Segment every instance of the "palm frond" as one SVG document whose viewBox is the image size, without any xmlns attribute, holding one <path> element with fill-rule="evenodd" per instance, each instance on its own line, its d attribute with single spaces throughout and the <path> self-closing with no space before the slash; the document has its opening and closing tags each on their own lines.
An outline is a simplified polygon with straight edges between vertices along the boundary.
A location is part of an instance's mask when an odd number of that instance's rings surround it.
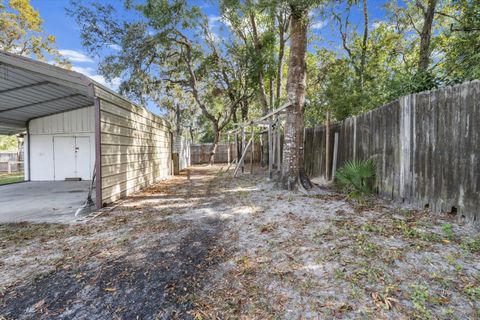
<svg viewBox="0 0 480 320">
<path fill-rule="evenodd" d="M 337 185 L 347 192 L 353 192 L 358 193 L 362 195 L 368 195 L 373 193 L 373 188 L 375 176 L 375 163 L 371 160 L 352 160 L 347 162 L 339 169 L 338 169 L 335 175 L 335 181 Z"/>
</svg>

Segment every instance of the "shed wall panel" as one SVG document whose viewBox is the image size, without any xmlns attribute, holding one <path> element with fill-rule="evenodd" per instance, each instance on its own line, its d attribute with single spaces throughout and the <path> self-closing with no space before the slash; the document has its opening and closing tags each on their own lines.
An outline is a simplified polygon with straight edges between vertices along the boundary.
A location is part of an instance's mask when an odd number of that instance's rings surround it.
<svg viewBox="0 0 480 320">
<path fill-rule="evenodd" d="M 172 175 L 171 147 L 172 143 L 169 125 L 165 120 L 152 114 L 152 113 L 100 88 L 95 87 L 95 95 L 100 99 L 101 179 L 102 204 L 107 204 L 126 196 L 152 184 L 167 178 Z"/>
</svg>

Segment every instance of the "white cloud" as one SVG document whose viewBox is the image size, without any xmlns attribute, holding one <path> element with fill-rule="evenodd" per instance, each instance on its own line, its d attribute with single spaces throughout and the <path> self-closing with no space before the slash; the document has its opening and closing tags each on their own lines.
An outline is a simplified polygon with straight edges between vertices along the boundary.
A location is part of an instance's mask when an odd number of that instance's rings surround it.
<svg viewBox="0 0 480 320">
<path fill-rule="evenodd" d="M 214 24 L 218 22 L 222 21 L 222 17 L 220 16 L 208 16 L 209 23 Z"/>
<path fill-rule="evenodd" d="M 376 29 L 382 26 L 386 26 L 384 27 L 388 30 L 394 30 L 395 26 L 392 24 L 388 22 L 384 21 L 376 21 L 372 23 L 372 29 Z"/>
<path fill-rule="evenodd" d="M 90 67 L 72 66 L 72 70 L 83 74 L 87 76 L 93 80 L 115 91 L 117 91 L 119 87 L 121 82 L 121 78 L 115 78 L 110 82 L 109 82 L 101 75 L 97 74 L 94 68 Z"/>
<path fill-rule="evenodd" d="M 112 50 L 119 51 L 121 50 L 121 47 L 119 45 L 115 44 L 110 44 L 109 46 Z"/>
<path fill-rule="evenodd" d="M 324 28 L 327 25 L 328 21 L 329 20 L 319 20 L 321 21 L 314 22 L 311 26 L 312 29 L 317 30 Z"/>
<path fill-rule="evenodd" d="M 64 49 L 63 50 L 59 50 L 60 54 L 72 62 L 77 62 L 92 63 L 95 61 L 94 60 L 83 53 L 79 51 Z"/>
</svg>

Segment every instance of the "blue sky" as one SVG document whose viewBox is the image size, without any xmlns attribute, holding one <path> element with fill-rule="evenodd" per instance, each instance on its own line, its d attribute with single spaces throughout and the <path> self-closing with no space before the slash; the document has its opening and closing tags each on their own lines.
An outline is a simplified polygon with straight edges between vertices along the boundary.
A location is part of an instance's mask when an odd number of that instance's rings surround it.
<svg viewBox="0 0 480 320">
<path fill-rule="evenodd" d="M 83 73 L 101 83 L 105 84 L 114 89 L 118 87 L 119 80 L 110 83 L 106 83 L 102 76 L 98 75 L 97 70 L 99 59 L 98 57 L 89 57 L 83 47 L 82 47 L 79 28 L 73 18 L 67 15 L 65 8 L 70 6 L 69 0 L 31 0 L 32 5 L 39 11 L 41 16 L 44 20 L 44 28 L 47 33 L 56 36 L 57 46 L 61 51 L 72 63 L 74 70 Z M 312 32 L 319 36 L 319 41 L 314 44 L 334 48 L 340 46 L 340 40 L 337 29 L 332 28 L 332 21 L 328 17 L 324 18 L 313 16 Z M 220 29 L 221 23 L 219 16 L 218 5 L 213 1 L 205 1 L 191 0 L 196 4 L 200 6 L 206 15 L 210 17 L 210 21 L 215 23 L 215 27 Z M 383 20 L 385 13 L 383 7 L 387 1 L 384 0 L 368 0 L 371 27 L 377 21 Z M 102 0 L 102 2 L 109 2 L 118 9 L 119 14 L 129 17 L 129 13 L 123 10 L 123 0 Z M 351 21 L 354 23 L 362 23 L 362 14 L 359 6 L 351 13 Z M 157 113 L 160 111 L 154 106 L 148 106 L 151 111 Z"/>
</svg>

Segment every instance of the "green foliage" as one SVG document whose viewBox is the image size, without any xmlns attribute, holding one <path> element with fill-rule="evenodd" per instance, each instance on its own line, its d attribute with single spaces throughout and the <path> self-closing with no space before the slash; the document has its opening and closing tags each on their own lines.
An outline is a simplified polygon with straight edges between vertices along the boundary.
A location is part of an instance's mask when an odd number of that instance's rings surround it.
<svg viewBox="0 0 480 320">
<path fill-rule="evenodd" d="M 63 58 L 55 46 L 55 36 L 45 34 L 42 28 L 43 22 L 38 11 L 30 4 L 30 0 L 9 0 L 6 7 L 1 0 L 0 3 L 0 50 L 27 56 L 32 56 L 40 60 L 45 60 L 52 57 L 59 65 L 66 67 L 70 67 L 68 61 Z"/>
<path fill-rule="evenodd" d="M 0 174 L 0 185 L 2 185 L 20 182 L 24 180 L 24 178 L 23 173 L 15 173 L 11 174 Z"/>
<path fill-rule="evenodd" d="M 469 0 L 452 0 L 452 7 L 453 15 L 457 15 L 457 19 L 450 19 L 448 28 L 444 35 L 445 61 L 442 65 L 447 79 L 451 82 L 459 82 L 467 80 L 480 79 L 480 2 Z"/>
<path fill-rule="evenodd" d="M 10 136 L 0 135 L 0 151 L 16 151 L 18 148 L 18 144 L 17 137 L 15 136 Z"/>
<path fill-rule="evenodd" d="M 448 223 L 442 225 L 442 230 L 444 234 L 447 239 L 452 240 L 454 237 L 454 233 L 452 227 L 452 225 Z"/>
<path fill-rule="evenodd" d="M 478 236 L 472 239 L 464 239 L 461 244 L 461 247 L 465 250 L 471 253 L 480 253 L 480 236 Z"/>
<path fill-rule="evenodd" d="M 411 295 L 412 297 L 412 301 L 415 309 L 420 313 L 423 318 L 429 319 L 432 317 L 431 313 L 428 309 L 427 307 L 427 303 L 429 303 L 432 298 L 430 295 L 429 288 L 425 285 L 413 285 L 412 288 L 413 290 Z"/>
<path fill-rule="evenodd" d="M 362 161 L 356 160 L 347 162 L 339 169 L 338 169 L 335 175 L 335 180 L 338 186 L 342 188 L 345 191 L 355 195 L 359 195 L 361 196 L 373 194 L 373 188 L 375 177 L 375 163 L 371 160 Z"/>
</svg>

